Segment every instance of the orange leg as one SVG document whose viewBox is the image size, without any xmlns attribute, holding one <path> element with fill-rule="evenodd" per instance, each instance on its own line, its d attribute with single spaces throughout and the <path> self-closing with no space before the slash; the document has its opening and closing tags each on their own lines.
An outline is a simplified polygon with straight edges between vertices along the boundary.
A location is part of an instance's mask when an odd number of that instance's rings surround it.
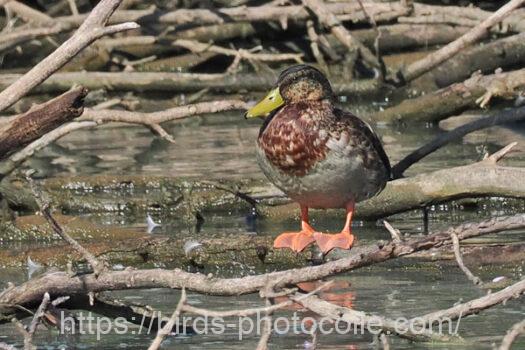
<svg viewBox="0 0 525 350">
<path fill-rule="evenodd" d="M 340 233 L 336 234 L 325 234 L 318 232 L 314 233 L 314 237 L 321 251 L 325 254 L 334 248 L 350 249 L 352 246 L 354 241 L 354 237 L 351 232 L 351 222 L 355 204 L 353 200 L 352 202 L 348 203 L 346 208 L 347 212 L 346 222 L 344 228 Z"/>
<path fill-rule="evenodd" d="M 281 234 L 275 239 L 274 244 L 274 248 L 289 248 L 296 252 L 300 252 L 310 244 L 314 242 L 315 240 L 313 236 L 315 231 L 308 223 L 308 207 L 301 205 L 301 223 L 302 229 L 298 232 L 286 232 Z"/>
</svg>

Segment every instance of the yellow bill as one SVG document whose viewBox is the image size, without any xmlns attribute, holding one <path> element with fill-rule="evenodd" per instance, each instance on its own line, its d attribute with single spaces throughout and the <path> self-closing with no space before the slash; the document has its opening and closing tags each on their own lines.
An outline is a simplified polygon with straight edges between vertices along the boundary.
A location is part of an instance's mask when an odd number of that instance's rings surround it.
<svg viewBox="0 0 525 350">
<path fill-rule="evenodd" d="M 263 99 L 245 113 L 245 118 L 265 117 L 278 108 L 284 104 L 284 101 L 279 91 L 278 87 L 269 92 Z"/>
</svg>

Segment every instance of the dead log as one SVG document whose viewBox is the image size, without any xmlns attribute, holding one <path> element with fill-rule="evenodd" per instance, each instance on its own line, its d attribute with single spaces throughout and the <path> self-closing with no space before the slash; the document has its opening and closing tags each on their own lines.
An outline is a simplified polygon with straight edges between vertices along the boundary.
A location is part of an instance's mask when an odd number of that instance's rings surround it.
<svg viewBox="0 0 525 350">
<path fill-rule="evenodd" d="M 13 117 L 7 123 L 0 125 L 0 160 L 4 159 L 10 154 L 18 150 L 48 132 L 56 128 L 56 127 L 81 115 L 83 111 L 83 106 L 84 98 L 87 94 L 87 90 L 83 87 L 77 87 L 45 103 L 33 107 L 24 114 Z"/>
<path fill-rule="evenodd" d="M 175 25 L 188 25 L 220 24 L 228 22 L 257 22 L 278 21 L 282 23 L 289 21 L 304 21 L 311 18 L 311 14 L 302 6 L 298 5 L 280 6 L 243 6 L 215 9 L 179 9 L 169 12 L 157 11 L 154 6 L 144 10 L 124 10 L 116 11 L 109 23 L 118 23 L 128 21 L 134 21 L 142 23 L 157 23 Z M 399 2 L 384 3 L 372 1 L 363 1 L 365 8 L 369 14 L 373 15 L 377 22 L 390 21 L 400 16 L 410 14 L 411 8 Z M 327 4 L 328 10 L 342 20 L 364 23 L 368 23 L 368 19 L 357 2 L 339 3 Z M 85 18 L 86 14 L 81 15 L 57 17 L 55 21 L 78 26 Z"/>
<path fill-rule="evenodd" d="M 259 212 L 274 222 L 294 220 L 298 214 L 297 205 L 292 203 L 278 191 L 261 182 L 228 183 L 185 181 L 181 179 L 140 176 L 83 176 L 79 177 L 48 179 L 43 181 L 42 186 L 51 197 L 57 209 L 69 213 L 95 213 L 113 211 L 144 215 L 149 210 L 159 210 L 178 216 L 181 221 L 194 222 L 196 211 L 205 217 L 207 213 L 220 212 L 232 212 L 247 213 L 252 210 L 254 201 Z M 525 174 L 525 168 L 500 166 L 491 161 L 486 160 L 474 164 L 435 171 L 407 178 L 390 181 L 384 191 L 376 197 L 358 204 L 356 210 L 357 218 L 370 220 L 436 204 L 464 198 L 494 197 L 525 198 L 525 191 L 520 180 Z M 1 190 L 12 204 L 20 208 L 34 209 L 35 205 L 23 183 L 14 179 L 12 184 L 5 181 L 1 186 Z M 312 211 L 312 218 L 321 215 L 326 219 L 341 220 L 341 212 L 337 210 Z M 127 186 L 133 186 L 135 190 L 133 195 L 116 197 L 112 191 L 120 191 Z M 192 188 L 191 195 L 187 191 Z"/>
<path fill-rule="evenodd" d="M 413 3 L 414 9 L 410 17 L 402 16 L 398 18 L 398 23 L 423 24 L 447 24 L 473 27 L 489 17 L 493 12 L 483 10 L 478 7 L 472 6 L 442 6 L 417 3 Z M 500 25 L 490 29 L 493 32 L 505 34 L 509 32 L 518 33 L 525 31 L 525 23 L 523 20 L 525 17 L 525 9 L 517 9 L 502 21 Z"/>
<path fill-rule="evenodd" d="M 197 239 L 193 236 L 165 236 L 157 234 L 152 235 L 138 232 L 137 228 L 130 229 L 96 224 L 82 218 L 55 214 L 56 219 L 69 234 L 97 257 L 102 259 L 112 265 L 140 266 L 149 265 L 176 267 L 185 270 L 191 269 L 209 273 L 231 273 L 235 271 L 241 274 L 245 273 L 248 265 L 252 271 L 265 272 L 269 270 L 306 266 L 319 257 L 315 247 L 296 254 L 290 250 L 273 248 L 274 235 L 256 235 L 246 232 L 226 233 Z M 19 216 L 14 222 L 4 222 L 0 224 L 2 242 L 11 246 L 9 250 L 0 250 L 0 264 L 4 267 L 26 267 L 28 257 L 46 267 L 66 267 L 69 262 L 76 264 L 84 261 L 83 257 L 57 237 L 49 226 L 40 215 Z M 522 261 L 525 255 L 524 244 L 495 244 L 492 239 L 486 242 L 470 242 L 462 247 L 462 254 L 467 263 L 473 265 L 507 265 Z M 445 246 L 408 256 L 422 261 L 447 263 L 455 260 L 450 245 Z M 361 249 L 371 243 L 360 233 L 362 229 L 356 228 L 354 232 L 358 238 L 356 248 Z M 330 253 L 330 259 L 348 257 L 353 251 L 337 250 Z M 388 235 L 385 231 L 385 240 Z"/>
<path fill-rule="evenodd" d="M 405 100 L 399 104 L 372 115 L 371 118 L 378 122 L 435 122 L 469 108 L 481 106 L 482 108 L 489 102 L 492 97 L 515 98 L 525 86 L 525 69 L 483 76 L 481 75 L 476 75 L 464 81 L 416 98 Z"/>
<path fill-rule="evenodd" d="M 378 29 L 381 34 L 379 38 L 379 49 L 383 53 L 394 51 L 400 51 L 419 47 L 423 47 L 446 44 L 456 39 L 468 31 L 468 27 L 462 26 L 453 26 L 444 24 L 428 25 L 406 24 L 395 24 L 379 26 Z M 351 34 L 369 48 L 373 48 L 377 34 L 374 29 L 359 29 L 350 31 Z M 341 44 L 331 35 L 327 35 L 327 39 L 334 48 L 341 50 Z"/>
<path fill-rule="evenodd" d="M 396 77 L 402 83 L 410 82 L 459 53 L 461 50 L 478 41 L 486 35 L 490 28 L 498 24 L 514 10 L 522 6 L 525 0 L 512 0 L 502 6 L 495 12 L 475 26 L 461 37 L 420 60 L 414 62 L 399 70 Z"/>
<path fill-rule="evenodd" d="M 464 124 L 437 137 L 431 141 L 407 155 L 395 165 L 392 168 L 393 179 L 396 179 L 402 177 L 404 172 L 411 166 L 436 150 L 453 141 L 461 139 L 464 136 L 475 131 L 496 126 L 499 125 L 519 122 L 525 119 L 525 107 L 519 107 L 521 108 L 511 109 L 498 113 Z"/>
<path fill-rule="evenodd" d="M 246 90 L 253 91 L 265 91 L 275 84 L 275 77 L 268 74 L 257 75 L 253 74 L 203 74 L 164 72 L 69 72 L 54 74 L 31 91 L 35 93 L 49 93 L 66 91 L 76 84 L 80 84 L 90 90 L 103 89 L 110 91 L 171 91 L 175 92 L 198 91 L 207 88 L 213 91 L 230 92 Z M 337 93 L 361 96 L 380 93 L 385 86 L 374 79 L 347 82 L 334 80 L 332 85 Z M 0 74 L 0 89 L 4 89 L 19 78 L 20 74 Z"/>
<path fill-rule="evenodd" d="M 506 69 L 516 66 L 524 62 L 525 56 L 525 32 L 524 33 L 493 41 L 464 51 L 455 56 L 436 68 L 430 72 L 437 86 L 443 87 L 468 78 L 476 71 L 480 71 L 484 74 L 489 74 L 493 72 L 498 68 Z"/>
</svg>

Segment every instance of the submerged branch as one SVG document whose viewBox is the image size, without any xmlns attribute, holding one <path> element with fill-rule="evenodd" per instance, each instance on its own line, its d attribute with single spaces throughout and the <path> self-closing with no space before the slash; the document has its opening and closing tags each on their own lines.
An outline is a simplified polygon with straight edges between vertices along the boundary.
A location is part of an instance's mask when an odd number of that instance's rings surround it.
<svg viewBox="0 0 525 350">
<path fill-rule="evenodd" d="M 265 286 L 268 280 L 276 281 L 275 289 L 307 281 L 313 281 L 337 274 L 435 247 L 451 242 L 450 233 L 455 232 L 460 240 L 503 231 L 525 227 L 525 215 L 521 214 L 514 216 L 495 218 L 476 223 L 468 223 L 423 237 L 415 238 L 399 243 L 378 244 L 353 250 L 348 257 L 320 265 L 239 278 L 217 278 L 196 273 L 189 273 L 179 269 L 169 270 L 158 269 L 142 270 L 107 271 L 96 277 L 92 274 L 73 276 L 63 272 L 52 272 L 5 291 L 0 297 L 0 304 L 25 306 L 40 299 L 47 290 L 54 297 L 66 295 L 73 297 L 79 294 L 84 295 L 91 292 L 132 289 L 164 288 L 179 289 L 184 288 L 188 290 L 211 295 L 237 295 L 255 293 Z M 4 309 L 3 313 L 8 312 L 11 308 Z"/>
</svg>

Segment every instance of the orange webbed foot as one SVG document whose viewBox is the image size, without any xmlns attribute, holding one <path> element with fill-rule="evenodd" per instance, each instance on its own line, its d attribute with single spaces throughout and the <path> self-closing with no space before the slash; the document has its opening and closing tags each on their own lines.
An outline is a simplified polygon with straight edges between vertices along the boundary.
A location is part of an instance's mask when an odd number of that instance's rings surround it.
<svg viewBox="0 0 525 350">
<path fill-rule="evenodd" d="M 354 236 L 348 231 L 342 231 L 341 233 L 335 234 L 325 234 L 318 232 L 314 233 L 314 237 L 319 247 L 323 254 L 327 254 L 331 250 L 335 248 L 348 249 L 352 247 L 354 240 Z"/>
<path fill-rule="evenodd" d="M 300 252 L 306 248 L 309 245 L 315 241 L 314 236 L 314 230 L 308 226 L 303 228 L 300 232 L 289 232 L 283 233 L 277 237 L 274 241 L 274 248 L 289 248 L 296 252 Z"/>
</svg>

